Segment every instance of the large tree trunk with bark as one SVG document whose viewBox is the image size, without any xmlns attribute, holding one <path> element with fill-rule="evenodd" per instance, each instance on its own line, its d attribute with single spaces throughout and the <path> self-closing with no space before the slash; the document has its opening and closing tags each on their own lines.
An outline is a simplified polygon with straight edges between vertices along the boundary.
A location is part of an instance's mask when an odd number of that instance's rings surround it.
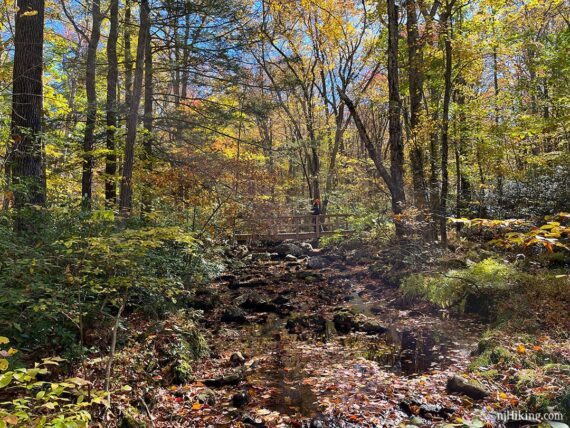
<svg viewBox="0 0 570 428">
<path fill-rule="evenodd" d="M 105 202 L 107 207 L 113 207 L 116 202 L 116 183 L 117 157 L 115 152 L 116 146 L 116 132 L 118 125 L 118 102 L 117 98 L 118 76 L 118 58 L 117 53 L 119 0 L 111 0 L 110 9 L 110 27 L 107 45 L 107 58 L 108 62 L 107 85 L 106 118 L 107 131 L 106 140 L 106 150 L 107 148 L 105 171 Z"/>
<path fill-rule="evenodd" d="M 419 122 L 421 108 L 423 79 L 422 64 L 422 43 L 419 37 L 416 2 L 414 0 L 407 0 L 406 4 L 407 14 L 407 34 L 408 56 L 409 63 L 408 68 L 408 73 L 410 97 L 410 139 L 412 143 L 412 147 L 410 151 L 410 160 L 412 171 L 412 177 L 414 193 L 414 202 L 417 207 L 422 208 L 426 208 L 428 199 L 424 168 L 424 157 L 421 145 L 417 138 L 417 129 Z"/>
<path fill-rule="evenodd" d="M 94 145 L 94 137 L 97 115 L 96 71 L 96 63 L 97 49 L 100 37 L 100 32 L 102 17 L 100 9 L 100 0 L 94 0 L 92 4 L 92 26 L 91 33 L 88 43 L 86 67 L 86 86 L 87 106 L 85 132 L 83 144 L 82 163 L 82 204 L 84 208 L 90 208 L 92 201 L 92 188 L 94 159 L 93 155 Z"/>
<path fill-rule="evenodd" d="M 129 216 L 132 210 L 133 185 L 132 181 L 134 162 L 134 153 L 139 115 L 139 109 L 142 93 L 146 40 L 149 30 L 150 25 L 149 6 L 148 0 L 141 0 L 140 17 L 140 23 L 136 59 L 134 82 L 128 119 L 127 122 L 127 133 L 124 156 L 122 177 L 120 191 L 120 211 L 122 215 Z"/>
<path fill-rule="evenodd" d="M 14 208 L 21 208 L 27 205 L 45 205 L 46 197 L 44 154 L 44 149 L 41 137 L 42 127 L 43 92 L 42 81 L 43 61 L 44 23 L 45 0 L 19 0 L 17 4 L 18 8 L 15 21 L 13 81 L 12 116 L 11 132 L 13 143 L 8 161 L 10 166 L 11 180 L 14 187 Z M 17 228 L 22 229 L 24 225 L 17 223 Z"/>
<path fill-rule="evenodd" d="M 398 9 L 394 0 L 388 0 L 388 24 L 389 28 L 388 43 L 388 75 L 389 97 L 389 128 L 390 166 L 390 174 L 392 178 L 393 184 L 391 191 L 393 212 L 397 214 L 401 213 L 404 207 L 405 202 L 404 181 L 404 173 L 403 169 L 404 161 L 404 149 L 402 136 L 401 113 L 401 106 L 399 86 L 398 67 Z M 403 233 L 400 222 L 396 221 L 397 229 L 399 235 Z"/>
</svg>

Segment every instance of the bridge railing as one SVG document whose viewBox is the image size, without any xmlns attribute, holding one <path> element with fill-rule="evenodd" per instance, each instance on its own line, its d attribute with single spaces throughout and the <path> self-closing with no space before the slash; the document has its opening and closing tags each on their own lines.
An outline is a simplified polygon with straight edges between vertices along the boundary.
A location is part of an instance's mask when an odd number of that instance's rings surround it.
<svg viewBox="0 0 570 428">
<path fill-rule="evenodd" d="M 270 217 L 263 217 L 234 220 L 234 232 L 237 240 L 270 239 L 276 240 L 291 239 L 317 239 L 321 236 L 337 233 L 349 233 L 350 229 L 348 221 L 349 214 L 326 214 L 316 215 L 309 214 L 305 215 L 278 216 Z"/>
</svg>

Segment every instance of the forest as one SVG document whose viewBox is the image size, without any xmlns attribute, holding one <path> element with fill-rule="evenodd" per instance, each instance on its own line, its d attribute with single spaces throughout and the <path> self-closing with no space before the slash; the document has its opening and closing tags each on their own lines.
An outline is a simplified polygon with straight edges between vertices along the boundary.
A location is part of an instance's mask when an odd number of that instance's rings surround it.
<svg viewBox="0 0 570 428">
<path fill-rule="evenodd" d="M 570 0 L 1 0 L 0 9 L 0 427 L 93 427 L 144 428 L 177 427 L 297 428 L 440 427 L 569 427 L 570 419 Z"/>
</svg>

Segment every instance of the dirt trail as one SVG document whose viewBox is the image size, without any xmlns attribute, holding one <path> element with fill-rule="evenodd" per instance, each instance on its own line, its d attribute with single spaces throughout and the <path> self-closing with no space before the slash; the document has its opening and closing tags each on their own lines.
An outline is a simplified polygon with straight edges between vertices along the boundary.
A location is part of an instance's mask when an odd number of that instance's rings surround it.
<svg viewBox="0 0 570 428">
<path fill-rule="evenodd" d="M 214 358 L 204 359 L 193 370 L 199 381 L 187 387 L 190 394 L 211 394 L 216 400 L 185 413 L 182 426 L 304 426 L 319 427 L 396 426 L 403 422 L 424 426 L 433 426 L 478 413 L 486 404 L 446 393 L 445 384 L 451 374 L 464 372 L 469 362 L 469 356 L 483 328 L 474 321 L 449 319 L 421 305 L 402 309 L 402 297 L 398 290 L 387 286 L 380 280 L 370 278 L 366 266 L 348 266 L 345 260 L 319 257 L 320 269 L 307 269 L 306 260 L 268 260 L 266 255 L 256 256 L 259 260 L 223 276 L 211 286 L 220 301 L 213 310 L 207 312 L 204 325 Z M 209 388 L 212 378 L 223 384 L 223 378 L 236 373 L 239 378 L 237 383 Z M 239 352 L 244 356 L 245 362 L 234 354 Z"/>
</svg>

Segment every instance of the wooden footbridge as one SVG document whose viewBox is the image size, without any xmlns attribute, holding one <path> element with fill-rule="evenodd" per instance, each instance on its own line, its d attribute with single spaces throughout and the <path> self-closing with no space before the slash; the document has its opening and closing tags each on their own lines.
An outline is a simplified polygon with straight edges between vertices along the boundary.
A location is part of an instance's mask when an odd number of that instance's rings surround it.
<svg viewBox="0 0 570 428">
<path fill-rule="evenodd" d="M 309 214 L 305 215 L 277 216 L 264 218 L 234 219 L 234 228 L 236 240 L 241 242 L 262 240 L 269 241 L 282 241 L 288 239 L 292 239 L 300 241 L 317 239 L 323 236 L 336 234 L 347 235 L 352 233 L 348 223 L 348 214 L 327 214 L 315 215 Z"/>
</svg>

